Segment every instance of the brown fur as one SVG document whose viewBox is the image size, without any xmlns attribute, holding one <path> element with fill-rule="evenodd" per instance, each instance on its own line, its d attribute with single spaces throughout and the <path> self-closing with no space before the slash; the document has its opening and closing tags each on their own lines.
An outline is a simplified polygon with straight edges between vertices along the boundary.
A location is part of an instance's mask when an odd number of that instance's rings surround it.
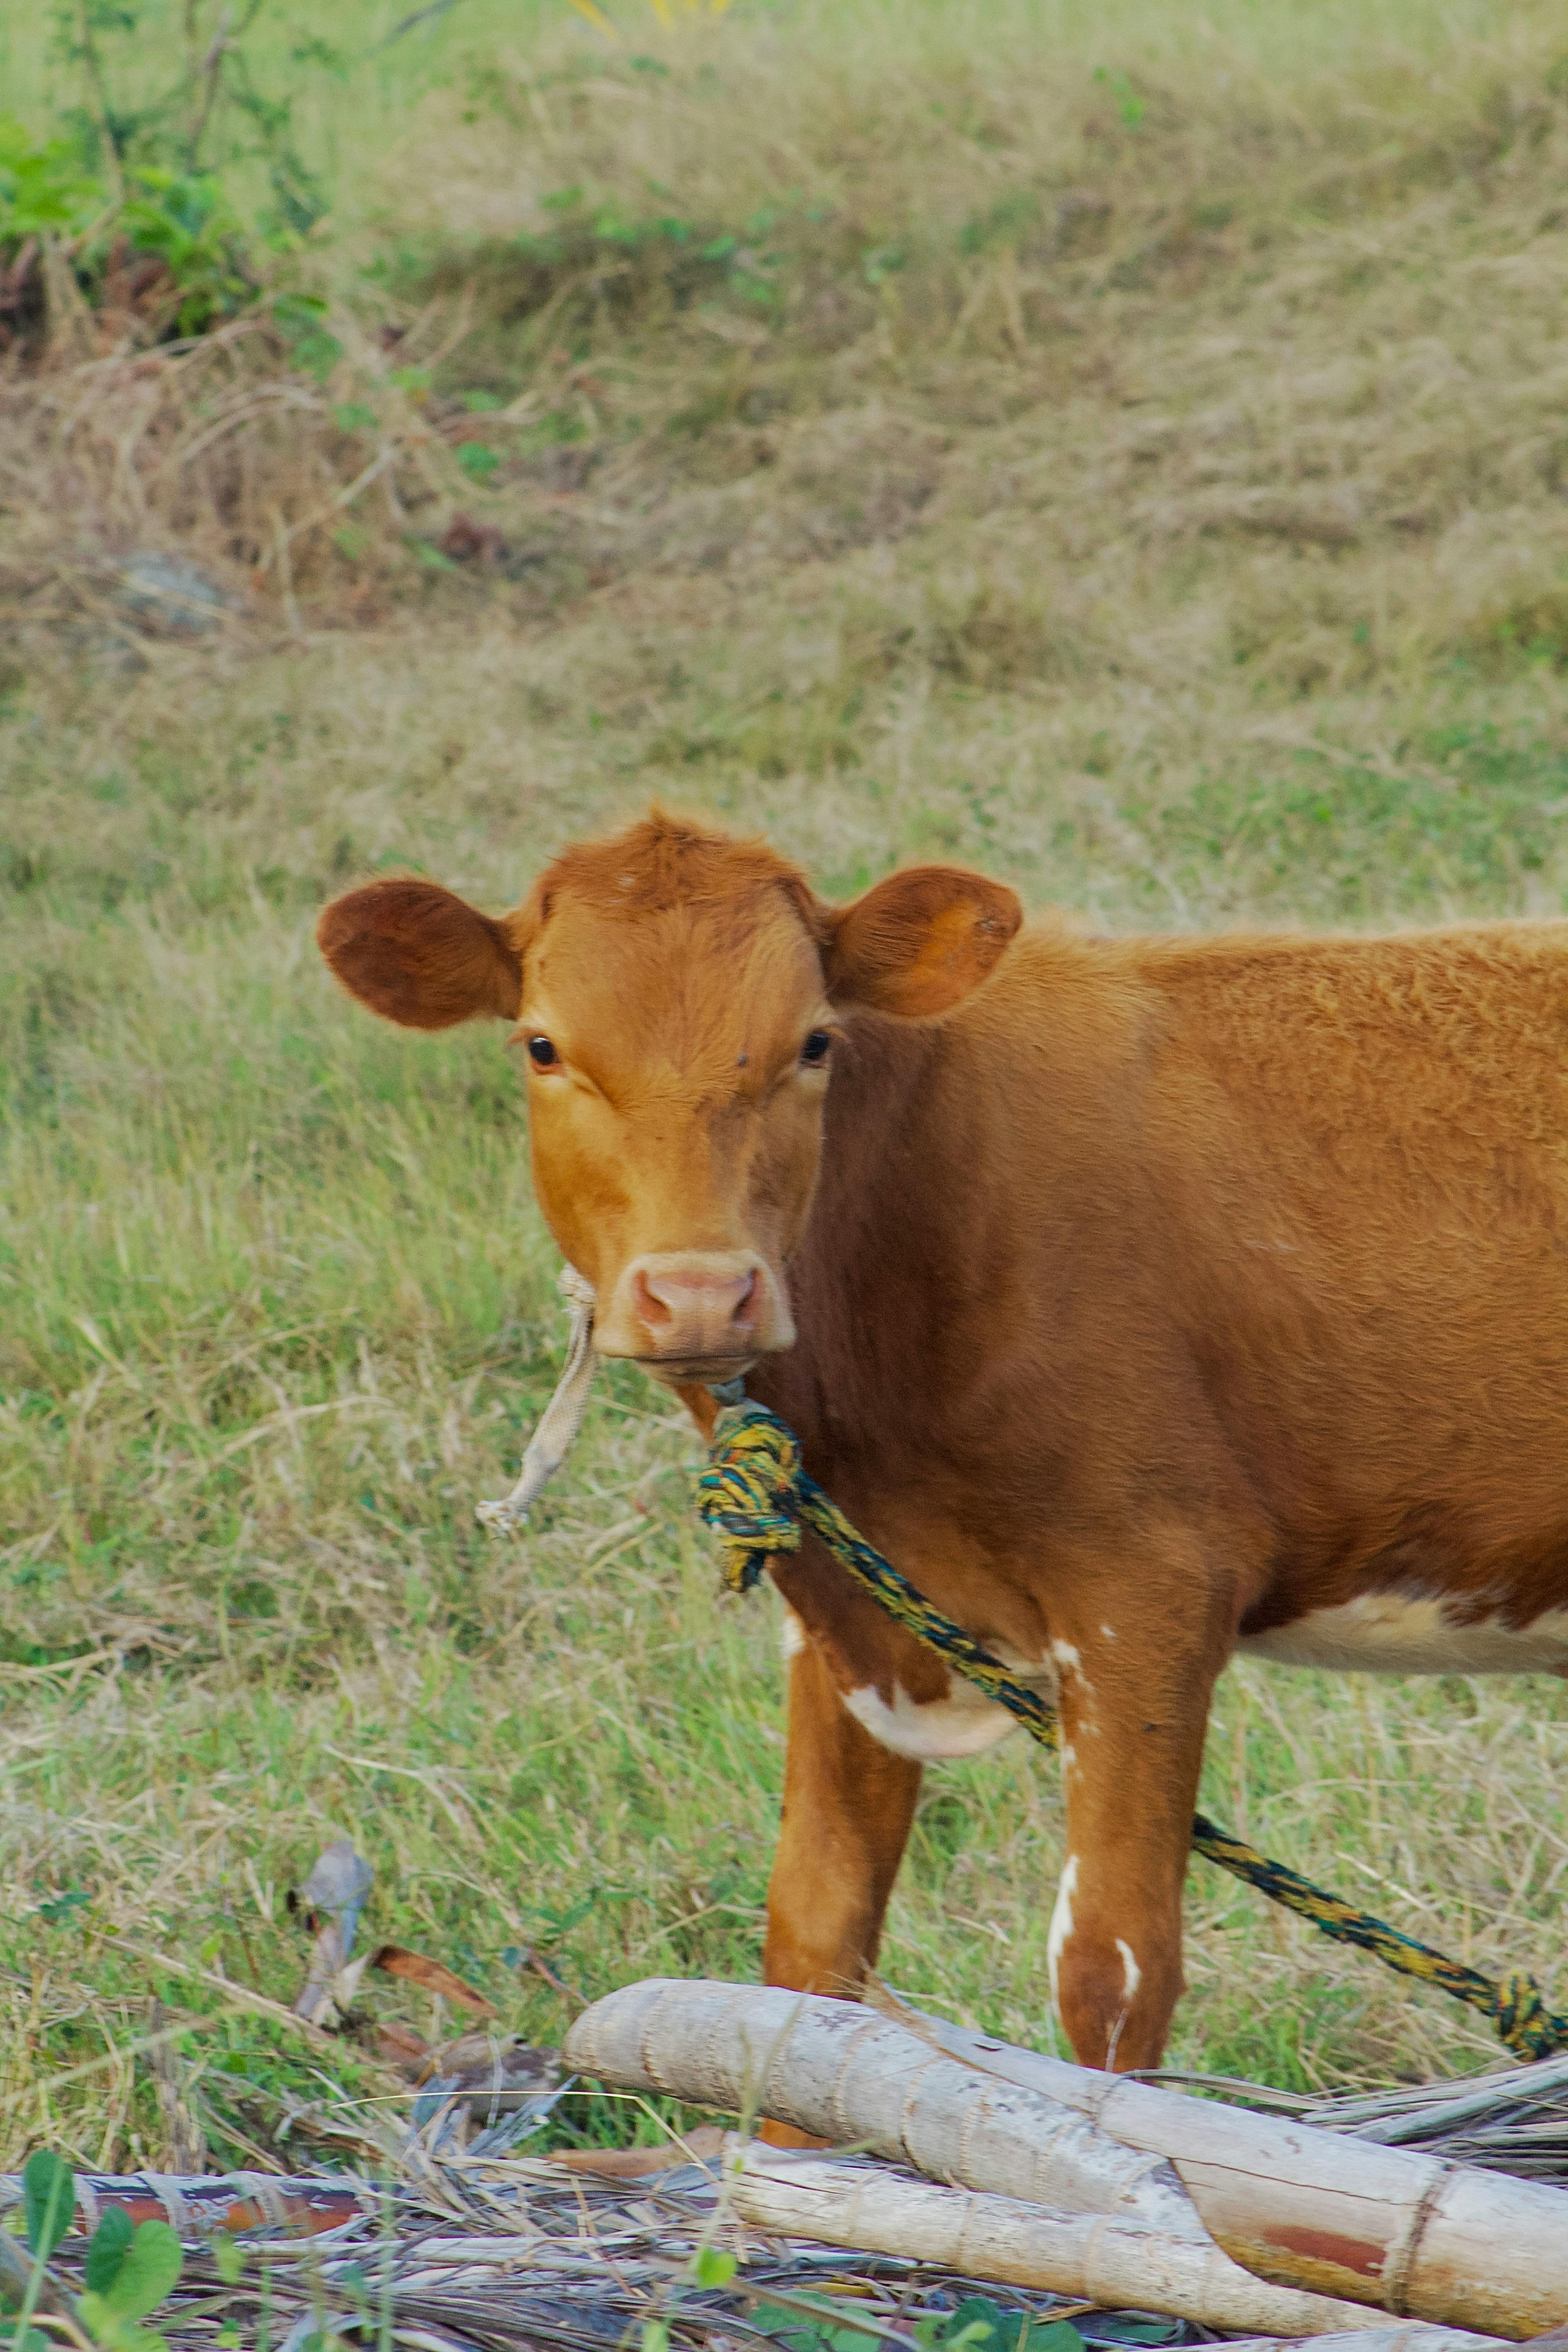
<svg viewBox="0 0 1568 2352">
<path fill-rule="evenodd" d="M 1211 1688 L 1237 1642 L 1372 1593 L 1440 1601 L 1447 1618 L 1524 1628 L 1568 1603 L 1568 926 L 1506 925 L 1376 940 L 1097 940 L 1017 923 L 1011 893 L 945 868 L 894 877 L 845 911 L 824 908 L 772 853 L 656 821 L 556 862 L 509 935 L 524 941 L 523 1004 L 547 1002 L 592 1078 L 535 1092 L 533 1147 L 541 1199 L 567 1255 L 605 1290 L 627 1250 L 752 1246 L 786 1280 L 799 1339 L 754 1364 L 748 1387 L 799 1431 L 810 1472 L 936 1604 L 993 1645 L 1059 1664 L 1069 1848 L 1078 1864 L 1058 2000 L 1075 2051 L 1089 2063 L 1156 2063 L 1180 1987 L 1181 1895 Z M 771 1981 L 847 1990 L 871 1962 L 921 1772 L 863 1730 L 842 1694 L 942 1700 L 948 1675 L 811 1547 L 774 1571 L 808 1638 L 792 1670 L 789 1764 L 765 1961 Z M 443 1020 L 462 992 L 432 942 L 453 936 L 439 910 L 402 979 L 386 975 L 408 943 L 340 950 L 370 928 L 361 893 L 323 919 L 323 945 L 348 983 L 384 1011 L 431 986 Z M 829 1085 L 796 1080 L 790 1055 L 826 1004 L 839 1032 Z M 470 936 L 458 957 L 481 1012 L 494 979 Z"/>
</svg>

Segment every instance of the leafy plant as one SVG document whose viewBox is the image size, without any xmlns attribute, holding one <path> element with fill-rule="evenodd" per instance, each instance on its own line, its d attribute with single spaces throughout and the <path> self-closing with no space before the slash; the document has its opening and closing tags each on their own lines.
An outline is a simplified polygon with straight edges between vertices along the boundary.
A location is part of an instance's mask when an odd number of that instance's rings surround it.
<svg viewBox="0 0 1568 2352">
<path fill-rule="evenodd" d="M 27 238 L 49 235 L 78 236 L 103 211 L 109 198 L 105 182 L 87 170 L 78 145 L 62 138 L 37 143 L 13 117 L 0 117 L 0 247 L 15 250 Z"/>
<path fill-rule="evenodd" d="M 89 302 L 100 305 L 117 285 L 160 335 L 196 336 L 253 302 L 260 289 L 259 250 L 289 250 L 321 217 L 327 199 L 298 148 L 292 121 L 304 72 L 344 74 L 342 55 L 320 37 L 295 42 L 288 52 L 293 87 L 264 87 L 254 61 L 258 26 L 276 0 L 247 0 L 238 10 L 212 0 L 189 0 L 184 11 L 184 59 L 173 80 L 148 97 L 129 97 L 146 43 L 153 0 L 61 0 L 55 9 L 55 51 L 76 78 L 77 100 L 64 111 L 68 132 L 40 139 L 13 119 L 0 117 L 0 267 L 29 274 L 46 237 L 64 250 Z M 247 220 L 234 194 L 242 173 L 261 166 L 270 198 Z"/>
<path fill-rule="evenodd" d="M 132 2226 L 125 2213 L 111 2208 L 103 2217 L 88 2248 L 86 2262 L 87 2286 L 77 2309 L 89 2334 L 110 2352 L 160 2352 L 165 2339 L 139 2325 L 166 2299 L 178 2283 L 184 2264 L 178 2235 L 169 2223 L 149 2221 Z"/>
<path fill-rule="evenodd" d="M 181 337 L 201 333 L 223 316 L 232 314 L 255 294 L 258 283 L 245 259 L 242 224 L 217 180 L 206 173 L 176 173 L 149 164 L 137 173 L 117 224 L 134 251 L 161 260 L 180 299 L 172 323 Z"/>
<path fill-rule="evenodd" d="M 273 320 L 289 341 L 293 363 L 325 384 L 342 352 L 342 343 L 327 328 L 328 305 L 319 297 L 295 293 L 280 297 L 272 307 Z"/>
<path fill-rule="evenodd" d="M 922 2352 L 1084 2352 L 1083 2338 L 1067 2321 L 1039 2322 L 1026 2310 L 1004 2310 L 988 2297 L 969 2297 L 951 2314 L 929 2314 L 914 2323 L 912 2332 Z M 880 2352 L 880 2338 L 855 2322 L 855 2303 L 852 2297 L 825 2294 L 792 2295 L 789 2306 L 770 2302 L 758 2304 L 751 2316 L 788 2352 Z"/>
<path fill-rule="evenodd" d="M 292 131 L 296 90 L 262 88 L 255 65 L 253 37 L 272 0 L 247 0 L 238 10 L 212 0 L 189 0 L 184 11 L 184 57 L 174 81 L 137 104 L 126 96 L 134 64 L 147 39 L 150 0 L 56 0 L 55 17 L 57 53 L 78 71 L 80 97 L 73 116 L 83 147 L 95 151 L 121 194 L 137 172 L 167 172 L 185 180 L 255 159 L 264 165 L 274 199 L 272 214 L 259 224 L 264 235 L 302 235 L 326 208 L 316 177 L 300 154 Z M 289 62 L 342 75 L 346 61 L 330 44 L 318 38 L 291 46 Z"/>
<path fill-rule="evenodd" d="M 74 2175 L 65 2160 L 51 2151 L 38 2150 L 30 2158 L 23 2174 L 25 2233 L 28 2248 L 38 2263 L 47 2262 L 68 2230 L 76 2210 Z"/>
<path fill-rule="evenodd" d="M 1125 129 L 1136 129 L 1147 112 L 1146 101 L 1139 95 L 1127 74 L 1121 69 L 1109 69 L 1103 67 L 1095 69 L 1093 78 L 1096 83 L 1108 87 L 1116 107 L 1119 118 Z"/>
<path fill-rule="evenodd" d="M 85 2290 L 74 2307 L 79 2326 L 105 2352 L 166 2352 L 165 2338 L 140 2324 L 165 2301 L 182 2276 L 183 2253 L 176 2231 L 165 2221 L 133 2223 L 124 2211 L 112 2206 L 104 2212 L 85 2251 Z M 30 2326 L 48 2263 L 69 2227 L 78 2207 L 73 2172 L 66 2160 L 52 2151 L 38 2150 L 30 2158 L 23 2174 L 23 2212 L 26 2243 L 35 2263 L 19 2315 L 5 2337 L 9 2352 L 49 2352 L 48 2339 Z"/>
</svg>

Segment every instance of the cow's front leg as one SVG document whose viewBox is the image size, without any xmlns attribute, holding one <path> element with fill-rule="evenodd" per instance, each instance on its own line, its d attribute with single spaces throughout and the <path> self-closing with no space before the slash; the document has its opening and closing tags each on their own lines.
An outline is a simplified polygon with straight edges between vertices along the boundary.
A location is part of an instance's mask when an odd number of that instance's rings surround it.
<svg viewBox="0 0 1568 2352">
<path fill-rule="evenodd" d="M 1130 1655 L 1129 1646 L 1100 1628 L 1091 1638 L 1054 1640 L 1052 1648 L 1059 1676 L 1068 1849 L 1047 1942 L 1052 1992 L 1061 2021 L 1079 2063 L 1119 2071 L 1158 2065 L 1183 1984 L 1182 1898 L 1213 1675 L 1201 1661 Z"/>
<path fill-rule="evenodd" d="M 877 1743 L 849 1711 L 820 1651 L 807 1641 L 793 1658 L 790 1670 L 787 1753 L 781 1831 L 769 1890 L 763 1977 L 767 1982 L 797 1990 L 854 1998 L 877 1956 L 885 1913 L 910 1831 L 921 1784 L 921 1767 Z M 826 2145 L 790 2126 L 766 2119 L 759 2136 L 784 2147 Z"/>
<path fill-rule="evenodd" d="M 853 1998 L 876 1957 L 887 1906 L 909 1835 L 921 1783 L 921 1766 L 878 1743 L 849 1711 L 818 1647 L 807 1641 L 794 1656 L 790 1669 L 787 1753 L 781 1832 L 769 1888 L 764 1976 L 767 1983 Z"/>
</svg>

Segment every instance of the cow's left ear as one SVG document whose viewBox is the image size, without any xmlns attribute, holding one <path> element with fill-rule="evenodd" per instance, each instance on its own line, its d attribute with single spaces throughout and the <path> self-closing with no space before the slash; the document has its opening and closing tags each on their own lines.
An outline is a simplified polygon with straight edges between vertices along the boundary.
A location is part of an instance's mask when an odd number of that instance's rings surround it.
<svg viewBox="0 0 1568 2352">
<path fill-rule="evenodd" d="M 965 997 L 993 969 L 1022 924 L 1022 907 L 1015 891 L 983 876 L 955 867 L 925 866 L 889 875 L 847 908 L 827 909 L 824 961 L 828 997 L 835 1003 L 861 1004 L 905 1016 L 938 1013 Z"/>
</svg>

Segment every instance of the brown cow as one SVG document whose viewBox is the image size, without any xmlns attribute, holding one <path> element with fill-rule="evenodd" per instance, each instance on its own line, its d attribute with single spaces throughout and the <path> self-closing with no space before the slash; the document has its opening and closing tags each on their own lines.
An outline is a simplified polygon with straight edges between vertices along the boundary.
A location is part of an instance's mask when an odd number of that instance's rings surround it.
<svg viewBox="0 0 1568 2352">
<path fill-rule="evenodd" d="M 1517 924 L 1373 939 L 1106 939 L 1021 921 L 1011 890 L 942 866 L 895 873 L 846 908 L 825 905 L 778 856 L 657 814 L 614 839 L 567 850 L 514 913 L 493 920 L 424 880 L 382 879 L 329 907 L 319 936 L 334 971 L 373 1010 L 417 1027 L 497 1014 L 527 1047 L 534 1183 L 562 1252 L 597 1289 L 599 1349 L 644 1362 L 710 1424 L 710 1383 L 736 1374 L 800 1433 L 808 1468 L 878 1547 L 1004 1659 L 1060 1696 L 1068 1846 L 1048 1943 L 1058 2011 L 1080 2061 L 1127 2067 L 1157 2063 L 1181 1986 L 1181 1895 L 1212 1685 L 1235 1651 L 1333 1667 L 1467 1672 L 1568 1666 L 1568 927 Z M 1010 1725 L 810 1549 L 773 1570 L 791 1613 L 790 1734 L 782 1833 L 770 1891 L 766 1976 L 787 1986 L 848 1990 L 873 1958 L 926 1759 L 977 1753 Z"/>
</svg>

